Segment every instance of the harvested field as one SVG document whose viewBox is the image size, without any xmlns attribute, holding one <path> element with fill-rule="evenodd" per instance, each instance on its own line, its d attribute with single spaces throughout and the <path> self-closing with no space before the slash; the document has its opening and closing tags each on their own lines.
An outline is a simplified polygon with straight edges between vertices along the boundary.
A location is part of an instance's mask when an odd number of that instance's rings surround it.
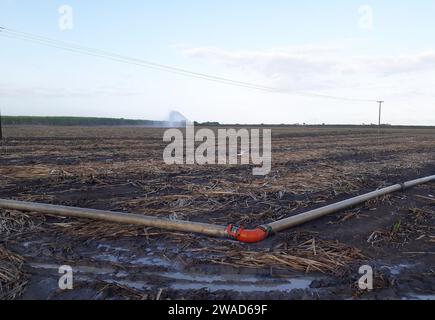
<svg viewBox="0 0 435 320">
<path fill-rule="evenodd" d="M 359 299 L 423 299 L 435 297 L 435 223 L 435 183 L 430 183 L 402 192 L 395 193 L 343 212 L 336 213 L 276 235 L 259 244 L 244 244 L 196 235 L 77 219 L 46 216 L 0 209 L 0 297 L 5 298 L 38 299 Z M 163 129 L 132 127 L 74 127 L 6 126 L 0 156 L 0 198 L 127 212 L 168 218 L 226 225 L 230 223 L 253 227 L 335 202 L 382 187 L 435 173 L 435 128 L 383 128 L 379 136 L 376 128 L 354 127 L 273 127 L 272 132 L 272 172 L 266 177 L 253 177 L 251 166 L 193 165 L 165 165 L 161 157 L 166 144 L 162 141 Z M 358 289 L 359 269 L 363 264 L 372 266 L 375 273 L 374 291 L 364 292 Z M 58 267 L 69 264 L 74 269 L 74 290 L 60 291 Z"/>
<path fill-rule="evenodd" d="M 22 257 L 7 250 L 4 247 L 0 246 L 0 300 L 9 300 L 14 299 L 20 296 L 23 293 L 25 285 L 27 284 L 26 277 L 23 271 L 23 261 L 24 261 Z"/>
</svg>

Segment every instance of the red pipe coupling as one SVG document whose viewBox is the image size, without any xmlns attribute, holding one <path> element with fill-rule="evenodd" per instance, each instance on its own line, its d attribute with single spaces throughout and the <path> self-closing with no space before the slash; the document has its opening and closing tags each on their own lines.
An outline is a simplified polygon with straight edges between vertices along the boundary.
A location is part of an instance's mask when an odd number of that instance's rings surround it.
<svg viewBox="0 0 435 320">
<path fill-rule="evenodd" d="M 258 227 L 255 229 L 246 229 L 241 226 L 237 226 L 230 224 L 227 229 L 227 231 L 229 238 L 237 240 L 241 242 L 248 243 L 254 243 L 261 242 L 269 236 L 270 232 L 271 231 L 264 227 Z"/>
</svg>

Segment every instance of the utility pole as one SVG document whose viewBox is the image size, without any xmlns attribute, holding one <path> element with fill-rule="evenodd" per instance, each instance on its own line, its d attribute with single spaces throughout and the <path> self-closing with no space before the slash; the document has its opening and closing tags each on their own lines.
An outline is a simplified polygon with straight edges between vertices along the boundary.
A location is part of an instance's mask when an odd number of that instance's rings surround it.
<svg viewBox="0 0 435 320">
<path fill-rule="evenodd" d="M 381 122 L 382 108 L 382 104 L 385 102 L 383 101 L 377 101 L 379 104 L 379 122 L 378 120 L 379 129 L 381 126 Z"/>
<path fill-rule="evenodd" d="M 3 139 L 2 128 L 2 118 L 1 109 L 0 112 L 0 141 L 4 140 Z"/>
<path fill-rule="evenodd" d="M 382 108 L 382 104 L 385 102 L 380 100 L 376 102 L 380 103 L 379 104 L 379 111 L 378 128 L 378 144 L 380 144 L 381 127 L 381 122 Z"/>
</svg>

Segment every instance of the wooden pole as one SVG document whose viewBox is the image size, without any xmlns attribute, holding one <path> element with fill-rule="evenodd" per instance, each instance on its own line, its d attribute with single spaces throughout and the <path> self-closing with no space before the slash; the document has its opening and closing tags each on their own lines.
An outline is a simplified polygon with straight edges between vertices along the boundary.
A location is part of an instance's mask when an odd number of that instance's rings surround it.
<svg viewBox="0 0 435 320">
<path fill-rule="evenodd" d="M 381 122 L 382 108 L 382 103 L 383 105 L 384 101 L 378 101 L 379 105 L 379 115 L 378 126 L 381 127 Z"/>
<path fill-rule="evenodd" d="M 0 112 L 0 141 L 4 140 L 3 139 L 2 126 L 2 118 L 1 109 Z"/>
</svg>

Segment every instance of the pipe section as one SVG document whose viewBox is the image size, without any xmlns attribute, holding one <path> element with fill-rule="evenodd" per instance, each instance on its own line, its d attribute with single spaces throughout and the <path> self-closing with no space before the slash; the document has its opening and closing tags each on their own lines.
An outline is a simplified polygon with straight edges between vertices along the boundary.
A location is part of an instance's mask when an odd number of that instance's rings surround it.
<svg viewBox="0 0 435 320">
<path fill-rule="evenodd" d="M 268 224 L 274 234 L 284 230 L 319 218 L 338 211 L 349 208 L 375 198 L 401 190 L 404 190 L 420 184 L 435 181 L 435 175 L 434 175 L 402 183 L 404 184 L 398 184 L 378 190 L 336 203 L 287 218 Z"/>
<path fill-rule="evenodd" d="M 0 208 L 22 211 L 33 212 L 65 217 L 74 217 L 92 219 L 127 224 L 166 229 L 166 230 L 188 232 L 197 233 L 217 237 L 227 237 L 226 227 L 222 226 L 188 221 L 174 220 L 159 218 L 136 214 L 90 209 L 35 203 L 0 199 Z"/>
</svg>

